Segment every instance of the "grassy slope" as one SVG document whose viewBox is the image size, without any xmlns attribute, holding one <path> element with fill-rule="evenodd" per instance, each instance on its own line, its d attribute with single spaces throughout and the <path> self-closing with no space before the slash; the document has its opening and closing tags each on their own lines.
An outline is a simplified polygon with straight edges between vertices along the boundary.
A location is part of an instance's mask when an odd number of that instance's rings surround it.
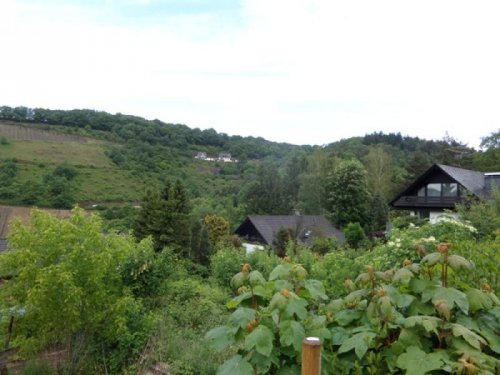
<svg viewBox="0 0 500 375">
<path fill-rule="evenodd" d="M 83 203 L 94 202 L 125 202 L 138 201 L 142 199 L 147 188 L 156 186 L 163 178 L 159 176 L 138 176 L 127 170 L 121 169 L 112 162 L 105 152 L 110 145 L 116 146 L 117 144 L 91 138 L 65 134 L 60 132 L 35 129 L 25 124 L 19 124 L 0 122 L 0 138 L 7 138 L 8 144 L 0 144 L 0 160 L 15 159 L 19 168 L 14 182 L 21 184 L 31 181 L 43 183 L 43 177 L 52 171 L 56 166 L 65 163 L 77 168 L 78 174 L 75 179 L 77 188 L 76 200 Z M 218 169 L 216 165 L 208 162 L 198 161 L 179 155 L 173 162 L 175 166 L 166 178 L 181 178 L 193 196 L 227 196 L 237 192 L 238 183 L 234 180 L 235 176 L 226 176 L 218 175 Z M 219 165 L 219 167 L 230 168 L 233 166 Z"/>
<path fill-rule="evenodd" d="M 79 173 L 76 178 L 77 191 L 77 198 L 78 202 L 129 201 L 141 199 L 147 184 L 140 178 L 135 176 L 129 171 L 117 168 L 105 154 L 108 143 L 90 138 L 78 138 L 60 139 L 60 134 L 54 133 L 53 137 L 47 137 L 47 132 L 43 133 L 43 137 L 36 137 L 42 134 L 31 131 L 28 138 L 23 126 L 2 124 L 0 135 L 8 140 L 8 144 L 0 144 L 0 160 L 15 159 L 18 165 L 18 171 L 15 182 L 22 184 L 29 181 L 35 181 L 42 182 L 43 176 L 47 174 L 60 164 L 65 163 L 76 167 Z"/>
</svg>

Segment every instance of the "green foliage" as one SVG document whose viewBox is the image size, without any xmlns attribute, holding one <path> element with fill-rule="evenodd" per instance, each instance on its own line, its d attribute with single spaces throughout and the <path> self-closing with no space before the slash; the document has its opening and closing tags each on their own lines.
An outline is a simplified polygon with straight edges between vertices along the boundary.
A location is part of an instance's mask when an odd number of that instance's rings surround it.
<svg viewBox="0 0 500 375">
<path fill-rule="evenodd" d="M 81 209 L 76 209 L 68 220 L 57 219 L 41 211 L 34 210 L 27 226 L 14 222 L 9 239 L 12 250 L 0 256 L 0 274 L 9 276 L 9 280 L 0 290 L 1 296 L 2 328 L 1 332 L 5 332 L 5 318 L 12 314 L 16 317 L 12 345 L 20 348 L 20 354 L 28 356 L 48 345 L 70 345 L 74 339 L 84 337 L 88 343 L 96 341 L 103 345 L 100 355 L 108 358 L 108 365 L 115 371 L 123 366 L 127 357 L 136 355 L 143 346 L 149 332 L 149 319 L 139 302 L 134 299 L 123 282 L 121 271 L 129 259 L 139 253 L 151 251 L 151 243 L 147 241 L 136 244 L 131 238 L 101 234 L 101 220 L 96 216 L 86 216 Z"/>
<path fill-rule="evenodd" d="M 246 261 L 250 264 L 253 269 L 257 269 L 261 272 L 263 276 L 267 278 L 273 269 L 279 264 L 281 260 L 274 252 L 269 249 L 265 250 L 257 250 L 250 253 L 246 255 Z"/>
<path fill-rule="evenodd" d="M 321 257 L 313 264 L 311 272 L 312 277 L 323 282 L 327 295 L 333 298 L 337 298 L 349 291 L 349 285 L 352 281 L 345 281 L 355 279 L 356 275 L 362 270 L 363 265 L 356 261 L 356 258 L 363 254 L 358 250 L 352 249 L 347 249 L 345 250 L 337 250 L 327 254 L 323 257 Z"/>
<path fill-rule="evenodd" d="M 462 218 L 473 226 L 477 231 L 479 236 L 483 238 L 493 238 L 498 235 L 498 231 L 500 227 L 500 189 L 494 187 L 491 191 L 491 196 L 483 201 L 478 201 L 466 206 L 462 205 L 457 206 L 457 211 Z"/>
<path fill-rule="evenodd" d="M 450 243 L 438 245 L 438 252 L 428 254 L 420 264 L 406 261 L 404 267 L 394 272 L 380 272 L 371 266 L 366 266 L 366 272 L 359 275 L 356 281 L 357 290 L 352 284 L 352 291 L 344 298 L 332 301 L 326 308 L 327 313 L 332 315 L 333 344 L 326 349 L 335 352 L 337 371 L 343 373 L 355 373 L 356 365 L 367 370 L 373 366 L 381 373 L 386 373 L 398 368 L 409 374 L 423 374 L 433 371 L 460 373 L 473 373 L 464 370 L 464 366 L 486 373 L 494 373 L 500 365 L 498 339 L 494 332 L 500 328 L 499 314 L 500 300 L 490 291 L 471 288 L 463 289 L 450 285 L 449 275 L 453 272 L 470 269 L 473 265 L 464 258 L 450 253 Z"/>
<path fill-rule="evenodd" d="M 360 161 L 354 160 L 341 161 L 331 172 L 328 176 L 327 184 L 328 200 L 328 210 L 335 225 L 342 228 L 350 222 L 358 222 L 362 225 L 367 224 L 369 203 L 371 199 L 367 184 L 367 173 Z"/>
<path fill-rule="evenodd" d="M 267 163 L 258 165 L 257 173 L 253 182 L 248 184 L 244 196 L 248 214 L 288 214 L 292 208 L 292 202 L 288 198 L 285 188 L 284 179 L 274 164 Z"/>
<path fill-rule="evenodd" d="M 389 213 L 389 207 L 386 201 L 381 194 L 374 194 L 372 199 L 368 217 L 368 227 L 370 232 L 377 231 L 381 231 L 385 230 L 388 219 Z"/>
<path fill-rule="evenodd" d="M 143 200 L 142 205 L 137 214 L 133 224 L 133 231 L 136 238 L 140 240 L 150 235 L 152 235 L 155 251 L 160 251 L 167 246 L 172 246 L 180 253 L 186 255 L 190 242 L 190 232 L 189 219 L 190 205 L 184 188 L 180 181 L 177 181 L 173 184 L 167 182 L 164 187 L 160 192 L 153 192 L 149 191 Z"/>
<path fill-rule="evenodd" d="M 313 243 L 310 249 L 314 252 L 318 254 L 324 255 L 337 249 L 339 247 L 335 238 L 321 237 L 316 237 L 313 239 Z"/>
<path fill-rule="evenodd" d="M 345 226 L 344 231 L 345 238 L 346 244 L 352 248 L 356 248 L 363 247 L 367 240 L 366 234 L 364 233 L 363 229 L 360 224 L 356 222 L 357 223 L 349 223 Z"/>
<path fill-rule="evenodd" d="M 471 241 L 472 231 L 454 222 L 443 222 L 436 227 L 414 228 L 397 233 L 403 239 L 392 238 L 391 248 L 396 250 L 413 243 L 413 251 L 421 259 L 419 263 L 406 259 L 402 268 L 394 268 L 382 273 L 372 265 L 364 267 L 363 261 L 370 260 L 370 251 L 358 257 L 354 250 L 333 252 L 317 259 L 312 265 L 311 275 L 316 279 L 308 279 L 306 268 L 283 261 L 272 270 L 267 279 L 246 263 L 230 282 L 236 296 L 226 304 L 233 312 L 224 325 L 210 330 L 206 336 L 215 349 L 223 351 L 229 347 L 235 351 L 218 370 L 219 375 L 237 370 L 243 373 L 275 373 L 299 368 L 302 337 L 317 336 L 321 338 L 323 347 L 323 372 L 328 373 L 357 374 L 364 373 L 378 374 L 393 373 L 422 374 L 430 372 L 445 373 L 494 373 L 500 369 L 498 331 L 500 327 L 500 301 L 486 282 L 479 289 L 467 284 L 464 277 L 474 266 L 465 258 L 450 251 L 451 243 L 438 243 L 435 238 L 420 238 L 432 232 L 439 238 L 458 238 L 462 241 Z M 326 294 L 336 297 L 346 296 L 328 301 Z M 396 256 L 405 256 L 407 252 L 401 251 Z M 352 281 L 361 269 L 366 270 Z M 351 279 L 340 285 L 346 277 Z"/>
<path fill-rule="evenodd" d="M 206 226 L 209 240 L 210 240 L 210 244 L 214 249 L 220 244 L 225 237 L 229 235 L 230 225 L 228 221 L 224 218 L 220 216 L 210 214 L 204 217 L 204 225 Z"/>
<path fill-rule="evenodd" d="M 276 254 L 280 257 L 286 256 L 287 245 L 291 242 L 295 242 L 296 238 L 296 234 L 294 230 L 290 228 L 281 228 L 274 234 L 273 244 L 273 248 Z"/>
<path fill-rule="evenodd" d="M 223 287 L 228 286 L 233 274 L 237 272 L 246 261 L 246 257 L 245 250 L 242 248 L 227 247 L 218 249 L 210 258 L 210 263 L 211 275 L 217 285 Z"/>
<path fill-rule="evenodd" d="M 274 373 L 278 371 L 291 371 L 298 368 L 299 364 L 302 340 L 307 335 L 317 335 L 324 339 L 331 335 L 325 327 L 325 317 L 316 314 L 318 306 L 327 298 L 321 283 L 316 280 L 307 279 L 307 272 L 301 265 L 282 262 L 271 272 L 267 281 L 258 271 L 252 271 L 249 264 L 243 265 L 240 272 L 233 277 L 231 284 L 237 296 L 228 302 L 227 306 L 234 311 L 228 319 L 226 325 L 211 329 L 205 337 L 220 351 L 230 346 L 238 351 L 218 369 L 218 374 L 233 373 Z"/>
</svg>

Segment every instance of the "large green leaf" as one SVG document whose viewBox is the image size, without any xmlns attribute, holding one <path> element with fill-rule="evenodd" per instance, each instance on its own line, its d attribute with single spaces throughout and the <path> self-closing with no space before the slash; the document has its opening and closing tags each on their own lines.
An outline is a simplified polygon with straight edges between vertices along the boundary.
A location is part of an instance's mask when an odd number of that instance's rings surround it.
<svg viewBox="0 0 500 375">
<path fill-rule="evenodd" d="M 429 373 L 429 372 L 443 368 L 445 359 L 441 353 L 426 353 L 416 346 L 411 346 L 407 348 L 406 352 L 400 355 L 397 360 L 396 365 L 400 368 L 406 370 L 406 375 L 424 375 Z"/>
<path fill-rule="evenodd" d="M 300 352 L 302 345 L 303 338 L 305 337 L 305 331 L 303 326 L 299 322 L 292 320 L 285 320 L 280 323 L 279 327 L 280 335 L 280 342 L 283 346 L 287 346 L 292 345 L 297 352 Z"/>
<path fill-rule="evenodd" d="M 289 263 L 284 263 L 286 264 L 281 264 L 275 267 L 271 272 L 269 276 L 269 280 L 283 279 L 287 279 L 289 273 L 293 266 Z"/>
<path fill-rule="evenodd" d="M 249 291 L 239 295 L 226 303 L 226 306 L 230 309 L 232 309 L 238 307 L 242 301 L 252 298 L 252 293 Z"/>
<path fill-rule="evenodd" d="M 256 310 L 255 310 L 251 308 L 240 307 L 234 311 L 231 315 L 229 319 L 229 325 L 237 327 L 244 328 L 248 325 L 247 324 L 254 320 L 256 316 Z"/>
<path fill-rule="evenodd" d="M 490 297 L 489 294 L 480 290 L 471 288 L 465 292 L 469 302 L 470 311 L 475 312 L 482 309 L 489 309 L 493 306 L 493 302 Z"/>
<path fill-rule="evenodd" d="M 356 334 L 348 339 L 344 341 L 338 350 L 338 353 L 344 353 L 354 349 L 357 357 L 360 359 L 362 359 L 371 345 L 373 340 L 377 335 L 376 333 L 372 332 L 361 332 Z"/>
<path fill-rule="evenodd" d="M 307 291 L 309 291 L 310 294 L 313 299 L 323 299 L 325 300 L 329 298 L 325 295 L 325 290 L 323 285 L 320 281 L 311 279 L 309 279 L 305 281 L 304 286 Z"/>
<path fill-rule="evenodd" d="M 334 326 L 334 327 L 330 329 L 332 336 L 332 344 L 335 345 L 341 345 L 347 338 L 348 340 L 349 335 L 346 329 L 342 327 L 338 326 Z"/>
<path fill-rule="evenodd" d="M 420 294 L 427 288 L 433 288 L 435 287 L 433 282 L 424 279 L 412 278 L 409 285 L 411 290 L 415 293 Z"/>
<path fill-rule="evenodd" d="M 462 292 L 454 288 L 447 288 L 444 287 L 436 289 L 432 298 L 433 303 L 439 300 L 443 300 L 447 301 L 449 307 L 456 305 L 464 314 L 468 315 L 469 306 L 469 302 L 466 295 Z"/>
<path fill-rule="evenodd" d="M 224 363 L 218 370 L 217 373 L 219 375 L 254 375 L 254 371 L 252 367 L 248 361 L 240 355 L 235 355 Z"/>
<path fill-rule="evenodd" d="M 414 276 L 414 275 L 411 271 L 406 268 L 399 268 L 401 269 L 397 270 L 393 277 L 393 281 L 397 283 L 401 283 L 404 285 L 408 285 L 411 280 Z"/>
<path fill-rule="evenodd" d="M 398 308 L 408 307 L 415 299 L 414 295 L 401 293 L 397 288 L 390 286 L 385 286 L 384 288 L 387 292 L 389 296 L 395 303 Z"/>
<path fill-rule="evenodd" d="M 343 310 L 341 311 L 340 311 L 336 314 L 334 316 L 335 321 L 341 326 L 347 326 L 352 322 L 356 320 L 360 319 L 363 314 L 362 311 L 356 310 Z"/>
<path fill-rule="evenodd" d="M 451 324 L 452 332 L 455 337 L 459 337 L 459 336 L 463 337 L 466 342 L 470 345 L 475 348 L 479 350 L 481 348 L 481 344 L 486 345 L 487 343 L 485 339 L 467 328 L 459 324 Z"/>
<path fill-rule="evenodd" d="M 283 318 L 293 318 L 295 314 L 299 319 L 304 319 L 307 317 L 308 313 L 306 308 L 307 304 L 308 304 L 306 300 L 300 298 L 295 296 L 290 298 L 286 306 L 285 311 Z"/>
<path fill-rule="evenodd" d="M 234 340 L 234 331 L 226 326 L 221 326 L 213 329 L 206 333 L 205 338 L 210 341 L 213 347 L 216 351 L 220 351 L 233 344 Z"/>
<path fill-rule="evenodd" d="M 249 351 L 255 347 L 256 351 L 268 357 L 271 353 L 273 348 L 273 340 L 274 336 L 272 331 L 264 325 L 259 325 L 245 338 L 244 348 Z"/>
<path fill-rule="evenodd" d="M 442 321 L 441 319 L 433 316 L 411 316 L 406 318 L 403 325 L 407 328 L 411 328 L 418 325 L 424 328 L 428 332 L 437 332 L 437 327 Z"/>
</svg>

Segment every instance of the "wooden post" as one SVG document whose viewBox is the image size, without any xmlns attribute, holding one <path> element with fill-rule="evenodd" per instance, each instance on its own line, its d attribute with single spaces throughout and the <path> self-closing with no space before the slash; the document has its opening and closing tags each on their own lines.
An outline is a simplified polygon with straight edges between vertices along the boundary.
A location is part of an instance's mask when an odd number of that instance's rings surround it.
<svg viewBox="0 0 500 375">
<path fill-rule="evenodd" d="M 321 342 L 319 338 L 315 337 L 307 337 L 303 340 L 302 351 L 302 364 L 301 375 L 320 375 L 321 371 Z"/>
</svg>

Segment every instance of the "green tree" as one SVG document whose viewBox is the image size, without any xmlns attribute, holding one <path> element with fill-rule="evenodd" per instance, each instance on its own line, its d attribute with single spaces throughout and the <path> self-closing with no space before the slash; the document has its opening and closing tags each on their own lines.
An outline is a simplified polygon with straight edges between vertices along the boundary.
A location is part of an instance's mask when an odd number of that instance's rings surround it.
<svg viewBox="0 0 500 375">
<path fill-rule="evenodd" d="M 363 226 L 367 223 L 368 217 L 368 211 L 370 200 L 370 194 L 368 190 L 367 173 L 362 164 L 356 160 L 346 160 L 341 162 L 333 168 L 332 172 L 327 177 L 327 186 L 328 210 L 333 221 L 337 226 L 342 227 L 351 222 L 358 222 Z"/>
<path fill-rule="evenodd" d="M 363 245 L 367 240 L 366 234 L 364 233 L 363 229 L 359 223 L 348 223 L 344 229 L 345 238 L 346 242 L 351 248 L 355 249 L 363 246 Z"/>
<path fill-rule="evenodd" d="M 273 247 L 275 252 L 277 256 L 284 257 L 286 254 L 287 246 L 290 241 L 295 241 L 296 237 L 296 234 L 294 230 L 290 228 L 280 228 L 276 233 L 273 240 Z"/>
<path fill-rule="evenodd" d="M 133 223 L 133 232 L 135 237 L 140 240 L 150 235 L 152 236 L 155 250 L 160 251 L 166 246 L 171 246 L 175 248 L 177 252 L 187 256 L 190 243 L 190 224 L 189 220 L 190 206 L 185 189 L 179 180 L 172 184 L 168 181 L 160 192 L 156 192 L 148 191 L 145 197 Z"/>
<path fill-rule="evenodd" d="M 49 345 L 60 345 L 71 348 L 74 339 L 81 343 L 100 342 L 99 346 L 105 363 L 111 356 L 121 363 L 115 363 L 119 368 L 131 353 L 137 353 L 142 347 L 147 336 L 146 328 L 146 316 L 140 303 L 134 299 L 123 283 L 121 271 L 129 258 L 135 257 L 137 252 L 152 251 L 150 240 L 136 244 L 131 238 L 111 234 L 103 236 L 100 217 L 88 216 L 80 209 L 75 209 L 69 219 L 59 219 L 41 211 L 33 210 L 28 226 L 14 221 L 9 238 L 11 250 L 0 257 L 0 275 L 9 279 L 0 289 L 0 316 L 15 316 L 15 326 L 13 330 L 12 347 L 19 347 L 21 355 L 28 356 Z M 0 332 L 7 332 L 4 325 Z M 6 320 L 1 320 L 3 326 Z"/>
<path fill-rule="evenodd" d="M 202 220 L 194 220 L 191 226 L 191 241 L 189 258 L 195 262 L 200 264 L 207 265 L 209 264 L 211 253 L 212 255 L 212 249 L 207 228 L 203 223 Z"/>
<path fill-rule="evenodd" d="M 493 238 L 500 234 L 500 188 L 493 188 L 489 199 L 473 202 L 467 205 L 458 205 L 457 210 L 461 217 L 472 224 L 472 226 L 476 228 L 480 237 L 489 238 Z"/>
<path fill-rule="evenodd" d="M 371 202 L 371 206 L 369 212 L 369 221 L 368 226 L 371 231 L 379 231 L 385 229 L 388 219 L 389 211 L 389 207 L 386 201 L 382 195 L 376 193 L 373 197 Z"/>
<path fill-rule="evenodd" d="M 224 218 L 220 216 L 210 214 L 204 217 L 204 224 L 207 230 L 210 243 L 213 248 L 217 248 L 217 247 L 221 242 L 225 238 L 229 235 L 230 225 L 228 221 Z"/>
<path fill-rule="evenodd" d="M 288 214 L 292 207 L 291 202 L 287 202 L 287 197 L 285 193 L 283 181 L 277 167 L 273 164 L 267 163 L 259 165 L 255 179 L 250 185 L 244 195 L 248 213 L 251 214 Z"/>
<path fill-rule="evenodd" d="M 328 167 L 328 160 L 325 152 L 320 149 L 316 149 L 307 159 L 307 167 L 305 172 L 300 175 L 300 186 L 298 194 L 298 198 L 299 202 L 298 206 L 304 214 L 323 214 L 326 206 L 326 192 L 325 188 L 326 182 L 326 178 Z"/>
<path fill-rule="evenodd" d="M 483 171 L 497 172 L 500 164 L 500 130 L 497 131 L 486 137 L 482 138 L 482 141 L 480 145 L 481 151 L 473 155 L 473 161 L 474 168 Z"/>
<path fill-rule="evenodd" d="M 289 204 L 291 208 L 296 208 L 298 204 L 298 200 L 300 185 L 300 176 L 305 170 L 307 165 L 307 161 L 303 155 L 294 154 L 288 161 L 285 167 L 285 172 L 283 180 L 285 200 Z"/>
<path fill-rule="evenodd" d="M 368 187 L 372 194 L 377 194 L 383 197 L 388 197 L 391 195 L 392 179 L 391 156 L 380 146 L 373 148 L 371 148 L 368 154 L 365 158 L 365 167 L 368 172 L 367 177 Z"/>
</svg>

